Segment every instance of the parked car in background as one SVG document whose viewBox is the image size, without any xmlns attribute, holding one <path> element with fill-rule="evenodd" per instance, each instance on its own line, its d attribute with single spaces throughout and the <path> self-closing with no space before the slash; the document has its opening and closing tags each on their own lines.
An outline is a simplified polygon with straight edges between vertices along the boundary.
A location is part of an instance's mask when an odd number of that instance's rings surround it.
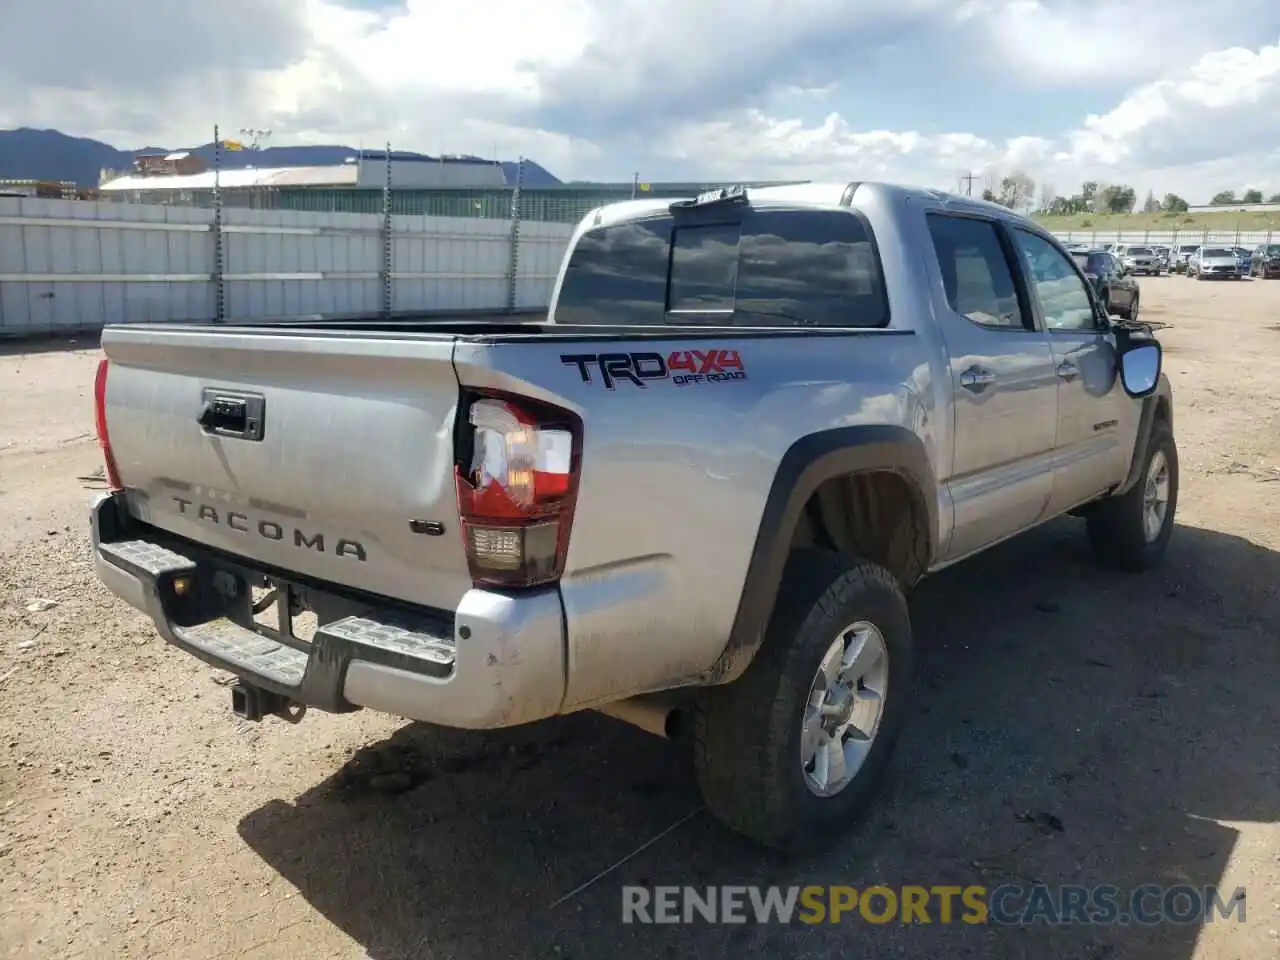
<svg viewBox="0 0 1280 960">
<path fill-rule="evenodd" d="M 1132 245 L 1125 245 L 1116 253 L 1121 263 L 1132 275 L 1159 275 L 1161 268 L 1160 262 L 1152 248 L 1148 246 Z"/>
<path fill-rule="evenodd" d="M 1231 249 L 1238 258 L 1239 273 L 1241 277 L 1250 276 L 1252 273 L 1252 251 L 1240 246 L 1236 246 Z"/>
<path fill-rule="evenodd" d="M 1261 244 L 1252 253 L 1251 274 L 1263 279 L 1280 277 L 1280 244 Z"/>
<path fill-rule="evenodd" d="M 1103 249 L 1097 248 L 1092 250 L 1070 253 L 1093 287 L 1098 299 L 1106 309 L 1107 314 L 1115 314 L 1137 321 L 1140 304 L 1140 287 L 1133 275 L 1114 255 Z"/>
<path fill-rule="evenodd" d="M 1199 248 L 1188 259 L 1188 276 L 1198 280 L 1209 279 L 1241 279 L 1240 262 L 1233 249 L 1229 247 L 1204 246 Z"/>
<path fill-rule="evenodd" d="M 1153 245 L 1151 248 L 1159 261 L 1164 272 L 1169 272 L 1171 268 L 1172 256 L 1172 251 L 1170 247 L 1166 245 Z"/>
<path fill-rule="evenodd" d="M 1188 269 L 1189 257 L 1199 249 L 1199 244 L 1177 245 L 1171 263 L 1171 273 L 1185 273 Z"/>
</svg>

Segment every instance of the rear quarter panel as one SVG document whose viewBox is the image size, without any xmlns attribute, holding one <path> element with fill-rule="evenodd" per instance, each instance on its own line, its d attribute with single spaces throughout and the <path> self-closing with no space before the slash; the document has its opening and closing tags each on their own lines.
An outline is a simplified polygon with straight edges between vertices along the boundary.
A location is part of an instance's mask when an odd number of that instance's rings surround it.
<svg viewBox="0 0 1280 960">
<path fill-rule="evenodd" d="M 454 356 L 461 383 L 536 397 L 577 412 L 584 424 L 581 484 L 562 588 L 567 627 L 569 672 L 566 711 L 642 692 L 700 682 L 723 651 L 736 615 L 768 495 L 783 456 L 801 437 L 824 430 L 867 424 L 903 426 L 921 438 L 933 465 L 948 460 L 950 403 L 936 404 L 934 386 L 946 361 L 921 319 L 929 295 L 915 286 L 889 283 L 892 328 L 880 331 L 809 333 L 793 331 L 784 336 L 719 335 L 639 341 L 548 340 L 509 346 L 459 343 Z M 622 351 L 653 351 L 667 359 L 677 351 L 737 351 L 745 378 L 679 385 L 670 379 L 606 387 L 597 372 L 584 383 L 576 365 L 561 356 Z M 887 278 L 902 276 L 911 253 L 892 224 L 875 224 Z M 935 483 L 924 494 L 936 497 Z"/>
</svg>

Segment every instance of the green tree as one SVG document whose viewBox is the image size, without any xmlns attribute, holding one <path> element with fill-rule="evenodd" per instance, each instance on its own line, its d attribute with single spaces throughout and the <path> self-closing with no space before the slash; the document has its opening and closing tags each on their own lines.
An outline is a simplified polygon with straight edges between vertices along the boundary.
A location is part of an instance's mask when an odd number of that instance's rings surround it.
<svg viewBox="0 0 1280 960">
<path fill-rule="evenodd" d="M 1115 214 L 1123 214 L 1132 212 L 1136 203 L 1136 192 L 1132 187 L 1116 184 L 1104 187 L 1097 193 L 1096 209 Z"/>
<path fill-rule="evenodd" d="M 1181 213 L 1185 212 L 1189 209 L 1189 205 L 1184 199 L 1177 195 L 1172 193 L 1166 193 L 1161 206 L 1165 212 L 1176 213 Z"/>
<path fill-rule="evenodd" d="M 1263 200 L 1263 195 L 1261 191 L 1257 189 L 1250 189 L 1244 192 L 1242 199 L 1242 203 L 1261 203 Z"/>
<path fill-rule="evenodd" d="M 1033 199 L 1035 188 L 1035 182 L 1024 172 L 1015 170 L 1001 180 L 998 202 L 1012 209 L 1018 209 L 1023 207 Z"/>
<path fill-rule="evenodd" d="M 1211 205 L 1226 205 L 1233 204 L 1237 202 L 1234 191 L 1229 190 L 1225 190 L 1214 195 L 1211 201 Z"/>
</svg>

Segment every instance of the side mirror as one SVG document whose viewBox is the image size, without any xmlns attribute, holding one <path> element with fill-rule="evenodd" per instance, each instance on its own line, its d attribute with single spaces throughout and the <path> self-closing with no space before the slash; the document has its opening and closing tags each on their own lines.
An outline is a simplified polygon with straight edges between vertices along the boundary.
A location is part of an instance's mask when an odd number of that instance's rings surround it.
<svg viewBox="0 0 1280 960">
<path fill-rule="evenodd" d="M 1158 341 L 1151 339 L 1128 343 L 1120 355 L 1120 375 L 1123 387 L 1129 396 L 1136 399 L 1144 398 L 1153 392 L 1158 384 L 1162 366 L 1162 349 Z"/>
</svg>

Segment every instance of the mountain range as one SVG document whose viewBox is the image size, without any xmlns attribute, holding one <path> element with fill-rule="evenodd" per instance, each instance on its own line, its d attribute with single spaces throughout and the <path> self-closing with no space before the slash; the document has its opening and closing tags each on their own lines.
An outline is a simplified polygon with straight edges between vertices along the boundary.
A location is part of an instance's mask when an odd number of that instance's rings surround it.
<svg viewBox="0 0 1280 960">
<path fill-rule="evenodd" d="M 101 169 L 132 171 L 135 158 L 141 154 L 170 152 L 169 148 L 156 147 L 122 150 L 93 139 L 70 136 L 55 130 L 20 129 L 0 130 L 0 178 L 72 181 L 83 187 L 97 187 Z M 355 148 L 341 145 L 272 146 L 256 150 L 222 151 L 221 163 L 224 170 L 251 167 L 324 166 L 341 164 L 358 152 Z M 524 184 L 528 186 L 554 186 L 562 182 L 534 161 L 525 159 Z M 211 163 L 214 152 L 213 143 L 181 148 L 203 157 Z M 515 183 L 517 163 L 512 161 L 500 161 L 508 183 Z M 426 154 L 392 150 L 392 158 L 427 159 Z M 385 152 L 364 150 L 364 156 L 382 159 Z"/>
</svg>

